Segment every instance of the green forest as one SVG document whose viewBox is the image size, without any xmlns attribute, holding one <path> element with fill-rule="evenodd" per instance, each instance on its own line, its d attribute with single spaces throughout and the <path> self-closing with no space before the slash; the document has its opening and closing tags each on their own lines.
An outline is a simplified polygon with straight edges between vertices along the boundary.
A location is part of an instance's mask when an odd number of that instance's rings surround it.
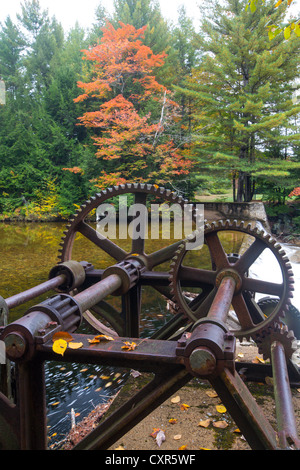
<svg viewBox="0 0 300 470">
<path fill-rule="evenodd" d="M 20 220 L 45 221 L 68 219 L 85 200 L 107 187 L 127 182 L 157 184 L 179 192 L 191 200 L 197 196 L 229 194 L 231 202 L 246 202 L 259 199 L 265 201 L 271 218 L 284 214 L 290 217 L 293 232 L 300 229 L 299 187 L 300 165 L 300 85 L 299 80 L 300 20 L 289 16 L 290 1 L 256 0 L 202 0 L 201 5 L 201 23 L 197 29 L 183 6 L 178 11 L 178 23 L 171 23 L 162 16 L 158 0 L 113 0 L 114 10 L 110 15 L 100 2 L 88 31 L 77 24 L 67 33 L 57 19 L 41 8 L 38 0 L 24 0 L 15 21 L 8 17 L 0 26 L 0 79 L 5 85 L 5 104 L 0 105 L 0 216 L 2 221 Z"/>
</svg>

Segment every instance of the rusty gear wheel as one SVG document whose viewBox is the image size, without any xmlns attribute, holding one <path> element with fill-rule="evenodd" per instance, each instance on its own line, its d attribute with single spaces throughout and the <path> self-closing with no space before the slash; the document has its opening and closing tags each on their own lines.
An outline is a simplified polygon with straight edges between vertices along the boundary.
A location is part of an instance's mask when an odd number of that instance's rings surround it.
<svg viewBox="0 0 300 470">
<path fill-rule="evenodd" d="M 263 230 L 256 227 L 252 229 L 251 224 L 246 225 L 242 222 L 225 220 L 206 224 L 204 228 L 204 245 L 208 250 L 210 258 L 210 267 L 203 269 L 195 266 L 196 254 L 191 256 L 186 248 L 187 240 L 178 248 L 172 262 L 169 279 L 174 301 L 179 311 L 194 322 L 207 315 L 216 293 L 220 279 L 229 270 L 231 276 L 236 279 L 237 287 L 232 300 L 232 306 L 235 313 L 229 329 L 234 333 L 236 337 L 249 339 L 268 326 L 272 326 L 278 321 L 279 317 L 283 318 L 291 300 L 294 281 L 290 263 L 284 251 L 274 238 Z M 257 259 L 265 249 L 271 250 L 280 269 L 282 281 L 278 283 L 252 278 L 249 271 Z M 239 231 L 244 236 L 243 243 L 244 250 L 237 258 L 227 254 L 220 238 L 225 231 L 232 233 L 232 237 L 236 237 Z M 271 313 L 266 317 L 255 300 L 255 293 L 275 296 L 278 300 Z M 189 298 L 189 289 L 198 288 L 197 295 Z M 199 234 L 194 234 L 190 240 L 196 240 Z M 199 252 L 198 260 L 201 261 L 202 248 Z M 190 265 L 186 265 L 186 257 L 189 258 Z"/>
<path fill-rule="evenodd" d="M 290 331 L 286 325 L 274 324 L 273 326 L 262 330 L 256 337 L 255 341 L 257 345 L 259 353 L 263 355 L 264 360 L 271 358 L 271 348 L 272 344 L 276 341 L 280 342 L 283 346 L 285 353 L 287 359 L 290 359 L 297 348 L 297 340 L 294 335 L 292 331 Z"/>
<path fill-rule="evenodd" d="M 60 244 L 59 255 L 59 262 L 64 262 L 78 257 L 88 256 L 88 261 L 93 263 L 96 269 L 102 269 L 101 263 L 105 264 L 104 268 L 124 261 L 133 259 L 148 271 L 152 271 L 156 266 L 171 260 L 182 239 L 174 242 L 172 245 L 158 249 L 152 253 L 145 253 L 145 241 L 141 238 L 134 240 L 117 243 L 108 238 L 100 238 L 97 231 L 90 222 L 91 213 L 104 203 L 110 202 L 119 195 L 128 195 L 133 198 L 133 203 L 145 205 L 150 200 L 155 202 L 175 204 L 179 205 L 193 217 L 194 209 L 185 199 L 176 193 L 156 185 L 142 184 L 123 184 L 102 191 L 83 204 L 69 221 Z M 140 311 L 140 298 L 141 294 L 140 289 L 133 301 L 134 293 L 128 301 L 129 292 L 122 306 L 123 312 L 106 301 L 93 307 L 92 312 L 86 312 L 84 316 L 93 327 L 101 331 L 102 325 L 97 319 L 98 315 L 103 318 L 120 334 L 131 333 L 122 327 L 120 318 L 128 317 L 130 310 L 135 309 L 137 318 Z M 83 244 L 91 242 L 93 251 L 98 249 L 96 262 L 90 259 L 90 253 L 84 254 L 79 246 L 79 253 L 75 249 L 74 244 L 78 236 L 83 236 Z M 163 286 L 159 278 L 159 272 L 155 272 L 156 278 L 153 287 L 167 298 L 171 298 L 169 286 Z M 124 312 L 124 308 L 128 310 L 126 315 Z"/>
</svg>

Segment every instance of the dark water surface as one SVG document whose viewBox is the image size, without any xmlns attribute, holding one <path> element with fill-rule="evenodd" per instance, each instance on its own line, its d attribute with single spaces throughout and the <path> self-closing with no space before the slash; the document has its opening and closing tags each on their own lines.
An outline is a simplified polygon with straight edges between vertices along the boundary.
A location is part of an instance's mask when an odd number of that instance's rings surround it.
<svg viewBox="0 0 300 470">
<path fill-rule="evenodd" d="M 69 364 L 61 362 L 46 363 L 46 385 L 49 428 L 48 432 L 50 444 L 61 439 L 70 429 L 71 423 L 70 414 L 72 407 L 74 412 L 80 414 L 79 421 L 100 403 L 105 402 L 117 392 L 126 379 L 128 371 L 120 369 L 92 365 L 74 364 Z M 64 223 L 27 223 L 9 224 L 1 223 L 0 228 L 0 253 L 1 257 L 0 272 L 0 294 L 4 299 L 47 280 L 50 269 L 58 262 L 58 249 L 65 227 Z M 141 320 L 142 336 L 149 336 L 167 321 L 171 315 L 166 308 L 166 302 L 157 292 L 150 288 L 144 288 L 143 295 L 143 315 Z M 114 263 L 108 255 L 79 235 L 74 248 L 73 259 L 92 262 L 96 268 L 103 268 Z M 47 294 L 24 305 L 11 310 L 9 320 L 11 322 L 24 315 L 27 309 L 45 299 Z M 224 237 L 223 243 L 228 253 L 238 251 L 241 241 L 241 237 L 227 233 Z M 167 241 L 155 240 L 146 244 L 146 251 L 152 252 L 166 245 Z M 122 247 L 129 250 L 130 242 L 125 240 Z M 202 261 L 206 259 L 208 264 L 208 254 L 202 253 Z M 83 325 L 84 331 L 93 333 L 87 326 Z M 193 252 L 192 257 L 197 265 L 197 257 Z M 168 265 L 163 268 L 168 269 Z"/>
</svg>

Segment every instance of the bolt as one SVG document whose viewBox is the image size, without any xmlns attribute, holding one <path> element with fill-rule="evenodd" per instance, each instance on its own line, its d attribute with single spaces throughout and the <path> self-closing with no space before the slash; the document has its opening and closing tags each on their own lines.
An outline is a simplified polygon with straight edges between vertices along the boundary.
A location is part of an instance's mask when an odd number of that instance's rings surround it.
<svg viewBox="0 0 300 470">
<path fill-rule="evenodd" d="M 190 366 L 193 371 L 194 372 L 199 375 L 208 375 L 212 374 L 216 367 L 216 360 L 215 356 L 212 351 L 207 348 L 203 347 L 198 347 L 192 352 L 189 358 Z"/>
<path fill-rule="evenodd" d="M 15 359 L 20 358 L 24 355 L 26 348 L 26 343 L 23 337 L 17 333 L 11 333 L 6 336 L 4 340 L 6 348 L 6 352 L 10 358 Z"/>
</svg>

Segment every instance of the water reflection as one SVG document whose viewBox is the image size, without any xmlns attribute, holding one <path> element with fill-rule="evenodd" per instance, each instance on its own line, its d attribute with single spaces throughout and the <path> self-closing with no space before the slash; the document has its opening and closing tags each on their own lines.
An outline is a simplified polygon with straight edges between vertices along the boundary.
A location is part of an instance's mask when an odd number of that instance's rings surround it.
<svg viewBox="0 0 300 470">
<path fill-rule="evenodd" d="M 128 371 L 113 368 L 78 364 L 67 364 L 60 362 L 46 363 L 46 385 L 49 429 L 48 433 L 50 437 L 55 434 L 50 443 L 61 439 L 63 435 L 69 431 L 71 423 L 70 418 L 71 407 L 80 415 L 80 419 L 87 415 L 98 403 L 105 402 L 118 391 L 125 379 Z M 1 256 L 0 277 L 0 294 L 3 298 L 7 298 L 47 280 L 49 271 L 58 262 L 58 249 L 66 224 L 55 223 L 7 224 L 2 223 L 0 227 L 0 252 Z M 142 336 L 150 336 L 169 320 L 172 314 L 166 309 L 166 300 L 151 287 L 143 287 L 143 309 L 141 321 Z M 77 234 L 73 252 L 73 259 L 89 261 L 98 268 L 105 267 L 116 262 L 81 235 Z M 238 252 L 242 236 L 236 233 L 219 234 L 225 249 L 229 253 Z M 11 310 L 9 320 L 11 322 L 21 317 L 30 306 L 38 303 L 54 293 L 49 293 L 26 304 Z M 194 251 L 187 255 L 195 266 L 201 262 L 202 267 L 210 265 L 210 257 L 208 251 L 204 249 L 196 255 Z M 170 243 L 165 240 L 148 241 L 146 243 L 146 251 L 150 253 Z M 120 243 L 124 249 L 129 250 L 130 246 L 130 240 L 124 240 Z M 168 270 L 170 264 L 166 263 L 158 269 Z"/>
</svg>

